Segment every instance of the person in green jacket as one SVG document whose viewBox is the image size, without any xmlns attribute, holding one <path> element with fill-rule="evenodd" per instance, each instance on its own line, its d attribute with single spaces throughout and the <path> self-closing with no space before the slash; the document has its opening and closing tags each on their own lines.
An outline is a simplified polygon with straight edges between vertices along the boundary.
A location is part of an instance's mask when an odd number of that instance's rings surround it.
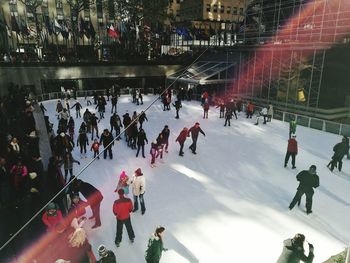
<svg viewBox="0 0 350 263">
<path fill-rule="evenodd" d="M 303 247 L 305 240 L 305 236 L 302 234 L 296 234 L 293 239 L 288 239 L 283 242 L 283 250 L 280 256 L 277 261 L 277 263 L 300 263 L 301 261 L 307 263 L 312 263 L 314 256 L 314 252 L 313 254 L 314 249 L 313 245 L 309 243 L 309 253 L 307 257 L 305 254 L 304 247 Z"/>
<path fill-rule="evenodd" d="M 155 231 L 151 236 L 148 242 L 148 246 L 146 251 L 145 254 L 145 258 L 147 263 L 159 263 L 163 251 L 167 251 L 169 249 L 164 248 L 163 245 L 163 238 L 165 230 L 165 228 L 161 226 L 158 226 Z"/>
<path fill-rule="evenodd" d="M 291 138 L 291 134 L 295 134 L 296 132 L 297 123 L 295 119 L 293 118 L 291 118 L 289 125 L 289 138 Z"/>
</svg>

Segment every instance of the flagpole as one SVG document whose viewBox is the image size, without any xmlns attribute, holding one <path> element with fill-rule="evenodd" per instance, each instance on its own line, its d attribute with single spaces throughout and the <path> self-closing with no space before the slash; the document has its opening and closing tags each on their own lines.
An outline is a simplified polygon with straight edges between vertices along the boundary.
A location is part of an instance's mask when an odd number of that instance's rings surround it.
<svg viewBox="0 0 350 263">
<path fill-rule="evenodd" d="M 13 49 L 15 45 L 14 44 L 14 38 L 13 33 L 12 22 L 11 24 L 12 20 L 11 22 L 12 18 L 11 17 L 10 23 L 11 27 L 11 32 L 10 30 L 11 34 L 11 39 L 12 47 Z M 3 15 L 4 13 L 3 8 L 2 10 Z"/>
</svg>

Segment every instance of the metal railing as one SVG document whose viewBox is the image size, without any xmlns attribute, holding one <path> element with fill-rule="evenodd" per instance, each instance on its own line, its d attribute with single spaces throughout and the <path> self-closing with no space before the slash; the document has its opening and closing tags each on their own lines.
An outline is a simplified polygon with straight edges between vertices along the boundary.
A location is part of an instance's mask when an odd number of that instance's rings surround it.
<svg viewBox="0 0 350 263">
<path fill-rule="evenodd" d="M 328 110 L 320 109 L 314 109 L 310 112 L 302 111 L 302 106 L 294 105 L 297 106 L 289 111 L 277 109 L 274 110 L 273 119 L 279 120 L 285 122 L 289 122 L 293 118 L 296 120 L 298 125 L 335 134 L 346 136 L 350 136 L 350 125 L 328 120 L 315 117 L 321 115 L 321 113 L 317 114 L 315 111 L 319 112 L 323 112 Z M 58 99 L 63 99 L 68 95 L 61 92 L 53 92 L 51 93 L 47 93 L 36 96 L 38 102 L 49 100 Z M 92 96 L 94 91 L 99 95 L 106 95 L 104 90 L 80 90 L 76 92 L 76 97 L 81 97 Z M 250 100 L 256 103 L 256 108 L 261 110 L 262 106 L 268 104 L 262 99 L 254 99 L 250 97 L 238 96 L 246 100 Z M 138 89 L 144 94 L 150 93 L 155 94 L 155 89 L 151 88 L 145 89 Z M 131 89 L 120 89 L 120 94 L 123 95 L 131 94 Z M 201 96 L 200 94 L 193 94 L 193 100 L 200 100 Z M 339 109 L 333 109 L 329 112 L 335 112 L 336 115 Z M 342 108 L 341 111 L 347 110 L 348 112 L 349 108 Z M 73 93 L 69 96 L 73 97 Z M 298 113 L 303 112 L 304 114 Z M 275 104 L 272 105 L 276 106 Z"/>
<path fill-rule="evenodd" d="M 64 99 L 68 97 L 73 99 L 74 95 L 73 93 L 54 92 L 50 92 L 52 93 L 45 93 L 38 95 L 35 96 L 37 102 L 52 100 Z M 86 97 L 93 96 L 93 93 L 96 92 L 98 96 L 103 96 L 107 95 L 105 90 L 98 89 L 100 90 L 80 90 L 76 91 L 76 96 L 79 97 Z M 146 88 L 144 89 L 140 88 L 136 90 L 138 90 L 143 94 L 147 94 L 152 93 L 150 94 L 155 94 L 155 89 L 153 88 Z M 126 95 L 131 94 L 131 89 L 120 89 L 119 95 Z"/>
</svg>

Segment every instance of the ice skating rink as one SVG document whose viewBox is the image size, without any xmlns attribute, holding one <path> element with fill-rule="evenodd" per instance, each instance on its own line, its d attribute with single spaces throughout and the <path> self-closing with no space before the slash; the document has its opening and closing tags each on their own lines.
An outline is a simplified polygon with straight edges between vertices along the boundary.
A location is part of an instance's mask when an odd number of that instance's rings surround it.
<svg viewBox="0 0 350 263">
<path fill-rule="evenodd" d="M 161 102 L 157 101 L 146 113 L 148 119 L 143 126 L 149 141 L 145 148 L 146 160 L 140 155 L 136 158 L 136 151 L 127 147 L 124 137 L 113 146 L 114 160 L 96 160 L 79 178 L 90 183 L 103 192 L 104 198 L 101 207 L 102 227 L 95 229 L 90 229 L 94 222 L 90 220 L 84 225 L 96 256 L 98 246 L 103 243 L 115 252 L 118 262 L 133 263 L 144 262 L 144 254 L 149 236 L 158 224 L 166 228 L 164 246 L 170 250 L 163 253 L 161 263 L 208 263 L 219 262 L 226 263 L 275 262 L 282 250 L 282 241 L 299 233 L 305 234 L 307 241 L 315 246 L 315 262 L 322 262 L 346 247 L 350 238 L 350 160 L 344 159 L 343 171 L 331 173 L 326 167 L 333 153 L 332 148 L 336 143 L 341 141 L 341 136 L 298 126 L 296 131 L 299 150 L 296 160 L 297 169 L 292 170 L 290 162 L 288 168 L 283 167 L 288 137 L 288 124 L 274 120 L 266 125 L 254 125 L 255 120 L 248 119 L 241 113 L 237 120 L 231 119 L 231 127 L 223 127 L 224 119 L 219 119 L 218 109 L 211 107 L 209 111 L 209 119 L 203 119 L 203 111 L 198 101 L 184 102 L 180 114 L 180 119 L 175 119 L 175 108 L 164 112 Z M 123 169 L 130 177 L 137 168 L 141 168 L 146 179 L 147 186 L 145 195 L 146 213 L 142 216 L 140 211 L 132 214 L 131 219 L 136 237 L 134 245 L 130 243 L 125 228 L 121 245 L 117 250 L 114 244 L 116 221 L 112 211 L 113 201 L 118 197 L 114 191 L 120 174 Z M 315 190 L 313 201 L 313 214 L 307 216 L 305 212 L 305 196 L 300 206 L 289 211 L 288 206 L 294 195 L 298 184 L 295 177 L 300 170 L 308 169 L 311 164 L 317 165 L 317 173 L 320 178 L 320 187 Z M 157 138 L 164 125 L 168 125 L 171 131 L 169 153 L 165 154 L 163 164 L 157 159 L 155 168 L 150 168 L 150 143 Z M 197 146 L 197 155 L 193 155 L 188 147 L 191 143 L 190 136 L 185 143 L 183 158 L 178 155 L 179 147 L 175 140 L 183 127 L 190 127 L 198 121 L 207 137 L 200 134 Z M 120 96 L 118 103 L 118 113 L 121 117 L 128 110 L 130 117 L 135 110 L 140 113 L 157 97 L 144 95 L 144 105 L 137 106 L 131 102 L 131 96 Z M 56 131 L 58 122 L 55 116 L 56 100 L 43 102 Z M 80 159 L 79 147 L 75 147 L 73 157 L 81 162 L 81 166 L 74 165 L 74 175 L 91 160 L 93 153 L 89 151 L 87 159 Z M 99 124 L 100 134 L 105 127 L 110 129 L 109 121 L 111 105 L 108 101 L 105 117 Z M 71 113 L 75 121 L 75 143 L 82 119 L 75 119 L 75 110 L 71 109 Z M 82 116 L 87 102 L 82 98 L 78 100 L 83 104 Z M 93 105 L 88 107 L 90 111 L 97 113 Z M 92 211 L 87 207 L 88 217 Z M 72 98 L 70 105 L 75 104 Z"/>
</svg>

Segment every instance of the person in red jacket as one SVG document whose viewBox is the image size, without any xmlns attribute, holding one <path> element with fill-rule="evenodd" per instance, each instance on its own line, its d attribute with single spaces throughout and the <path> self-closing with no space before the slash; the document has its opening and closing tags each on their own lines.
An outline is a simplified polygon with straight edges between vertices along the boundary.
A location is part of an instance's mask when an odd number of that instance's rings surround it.
<svg viewBox="0 0 350 263">
<path fill-rule="evenodd" d="M 60 210 L 57 209 L 57 205 L 54 203 L 50 203 L 46 208 L 46 212 L 42 215 L 42 219 L 43 223 L 47 226 L 47 228 L 49 231 L 54 230 L 55 226 L 63 220 L 62 214 Z"/>
<path fill-rule="evenodd" d="M 285 158 L 284 167 L 287 167 L 287 164 L 291 155 L 292 158 L 292 169 L 294 169 L 296 168 L 295 163 L 295 158 L 298 152 L 298 148 L 296 138 L 295 140 L 296 136 L 297 135 L 293 134 L 291 135 L 291 139 L 288 140 L 288 144 L 287 151 Z"/>
<path fill-rule="evenodd" d="M 115 241 L 116 246 L 119 247 L 122 240 L 123 226 L 125 224 L 129 238 L 132 243 L 134 242 L 135 235 L 132 227 L 130 218 L 130 214 L 133 210 L 133 205 L 131 199 L 128 198 L 124 196 L 124 192 L 123 188 L 118 190 L 119 199 L 114 202 L 113 207 L 113 212 L 116 217 L 117 221 L 117 231 Z"/>
<path fill-rule="evenodd" d="M 252 118 L 254 111 L 254 106 L 252 102 L 250 101 L 247 106 L 246 115 L 247 118 Z"/>
<path fill-rule="evenodd" d="M 94 142 L 91 147 L 91 152 L 93 149 L 94 153 L 94 159 L 97 155 L 97 159 L 99 159 L 99 150 L 100 144 L 96 138 L 94 141 Z"/>
<path fill-rule="evenodd" d="M 71 198 L 71 202 L 72 201 L 70 209 L 69 208 L 69 213 L 71 213 L 72 218 L 76 218 L 78 219 L 86 214 L 86 210 L 85 207 L 88 206 L 88 203 L 80 199 L 79 195 L 77 194 L 73 194 Z"/>
<path fill-rule="evenodd" d="M 184 127 L 182 131 L 180 133 L 176 140 L 176 142 L 179 142 L 180 146 L 179 156 L 183 156 L 184 154 L 183 149 L 185 140 L 186 140 L 188 132 L 188 128 L 186 127 Z"/>
</svg>

